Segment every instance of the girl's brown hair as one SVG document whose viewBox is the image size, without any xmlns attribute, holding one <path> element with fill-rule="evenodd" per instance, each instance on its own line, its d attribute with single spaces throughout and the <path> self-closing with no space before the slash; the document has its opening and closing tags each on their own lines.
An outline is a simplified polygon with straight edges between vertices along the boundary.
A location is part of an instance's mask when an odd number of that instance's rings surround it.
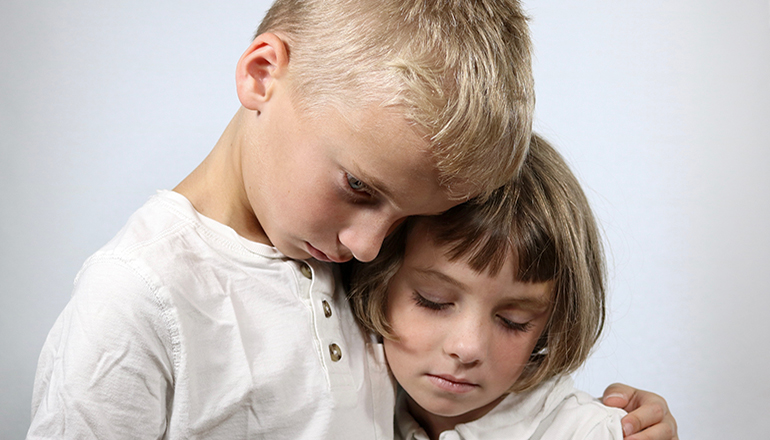
<svg viewBox="0 0 770 440">
<path fill-rule="evenodd" d="M 428 222 L 430 233 L 436 245 L 445 249 L 450 260 L 462 260 L 475 270 L 493 275 L 499 271 L 509 255 L 516 257 L 518 266 L 517 280 L 525 282 L 553 281 L 552 308 L 549 320 L 524 371 L 510 391 L 524 391 L 551 377 L 572 372 L 585 361 L 601 333 L 605 318 L 605 270 L 601 238 L 589 204 L 577 180 L 559 153 L 539 136 L 533 134 L 529 153 L 518 178 L 495 191 L 483 202 L 472 201 L 458 206 L 439 216 L 415 218 L 408 221 L 386 240 L 378 258 L 368 264 L 355 263 L 352 268 L 350 300 L 359 322 L 370 331 L 388 338 L 394 338 L 386 317 L 388 283 L 400 267 L 403 260 L 406 239 L 414 222 Z"/>
</svg>

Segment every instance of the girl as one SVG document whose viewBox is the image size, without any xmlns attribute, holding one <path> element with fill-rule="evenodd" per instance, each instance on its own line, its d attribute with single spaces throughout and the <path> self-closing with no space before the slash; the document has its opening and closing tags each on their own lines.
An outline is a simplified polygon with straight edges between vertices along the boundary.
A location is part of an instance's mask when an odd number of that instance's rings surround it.
<svg viewBox="0 0 770 440">
<path fill-rule="evenodd" d="M 605 316 L 604 264 L 600 238 L 592 212 L 578 183 L 560 155 L 539 136 L 534 136 L 521 176 L 483 202 L 461 205 L 437 217 L 423 217 L 408 221 L 388 240 L 374 263 L 353 267 L 351 301 L 357 317 L 364 327 L 382 338 L 388 365 L 400 385 L 396 416 L 396 438 L 412 440 L 434 439 L 622 439 L 621 410 L 605 407 L 585 393 L 574 389 L 569 374 L 585 361 L 601 332 Z"/>
</svg>

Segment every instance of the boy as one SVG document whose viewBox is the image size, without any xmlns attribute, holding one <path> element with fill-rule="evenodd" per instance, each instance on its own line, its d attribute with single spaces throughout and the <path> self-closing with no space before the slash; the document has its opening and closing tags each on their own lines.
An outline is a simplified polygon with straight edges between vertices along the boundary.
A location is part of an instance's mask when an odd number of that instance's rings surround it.
<svg viewBox="0 0 770 440">
<path fill-rule="evenodd" d="M 269 11 L 255 39 L 238 62 L 236 81 L 241 107 L 210 154 L 173 192 L 161 192 L 135 213 L 120 233 L 85 263 L 76 280 L 72 299 L 54 326 L 41 353 L 33 398 L 33 419 L 28 438 L 57 437 L 135 438 L 392 438 L 393 389 L 379 354 L 369 349 L 346 304 L 333 262 L 373 259 L 389 230 L 409 215 L 440 213 L 472 196 L 488 194 L 513 176 L 525 155 L 531 122 L 533 96 L 527 26 L 516 2 L 478 1 L 441 2 L 344 0 L 278 1 Z"/>
</svg>

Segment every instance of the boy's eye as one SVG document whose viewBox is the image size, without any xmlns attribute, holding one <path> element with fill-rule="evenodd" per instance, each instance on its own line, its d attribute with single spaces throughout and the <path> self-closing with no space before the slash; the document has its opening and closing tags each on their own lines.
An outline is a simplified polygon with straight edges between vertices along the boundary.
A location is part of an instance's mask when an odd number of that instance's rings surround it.
<svg viewBox="0 0 770 440">
<path fill-rule="evenodd" d="M 426 298 L 417 292 L 413 292 L 413 297 L 416 304 L 421 307 L 427 308 L 433 310 L 443 310 L 451 305 L 451 303 L 443 303 L 432 301 Z"/>
<path fill-rule="evenodd" d="M 353 190 L 359 192 L 368 192 L 368 188 L 366 184 L 349 173 L 346 173 L 346 176 L 349 187 Z"/>
<path fill-rule="evenodd" d="M 519 322 L 512 321 L 502 316 L 498 315 L 498 317 L 506 329 L 517 332 L 525 332 L 531 329 L 533 325 L 532 322 L 519 323 Z"/>
</svg>

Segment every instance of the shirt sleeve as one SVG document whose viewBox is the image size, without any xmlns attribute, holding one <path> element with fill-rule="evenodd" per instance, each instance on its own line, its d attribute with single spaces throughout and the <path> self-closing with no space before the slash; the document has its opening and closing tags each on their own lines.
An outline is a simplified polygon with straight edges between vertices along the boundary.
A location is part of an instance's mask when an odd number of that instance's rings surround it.
<svg viewBox="0 0 770 440">
<path fill-rule="evenodd" d="M 88 262 L 76 280 L 73 296 L 50 332 L 40 355 L 33 392 L 31 425 L 26 438 L 111 438 L 162 438 L 166 430 L 170 405 L 173 400 L 173 344 L 164 308 L 157 295 L 157 290 L 127 263 L 117 258 L 103 258 Z"/>
<path fill-rule="evenodd" d="M 567 400 L 556 414 L 550 425 L 542 437 L 543 440 L 623 440 L 621 420 L 626 413 L 622 410 L 605 406 L 595 399 L 587 400 L 586 396 L 580 395 Z"/>
<path fill-rule="evenodd" d="M 592 440 L 623 440 L 623 435 L 621 422 L 622 414 L 612 412 L 598 422 L 583 435 L 579 437 L 575 437 L 575 440 L 581 439 Z"/>
</svg>

